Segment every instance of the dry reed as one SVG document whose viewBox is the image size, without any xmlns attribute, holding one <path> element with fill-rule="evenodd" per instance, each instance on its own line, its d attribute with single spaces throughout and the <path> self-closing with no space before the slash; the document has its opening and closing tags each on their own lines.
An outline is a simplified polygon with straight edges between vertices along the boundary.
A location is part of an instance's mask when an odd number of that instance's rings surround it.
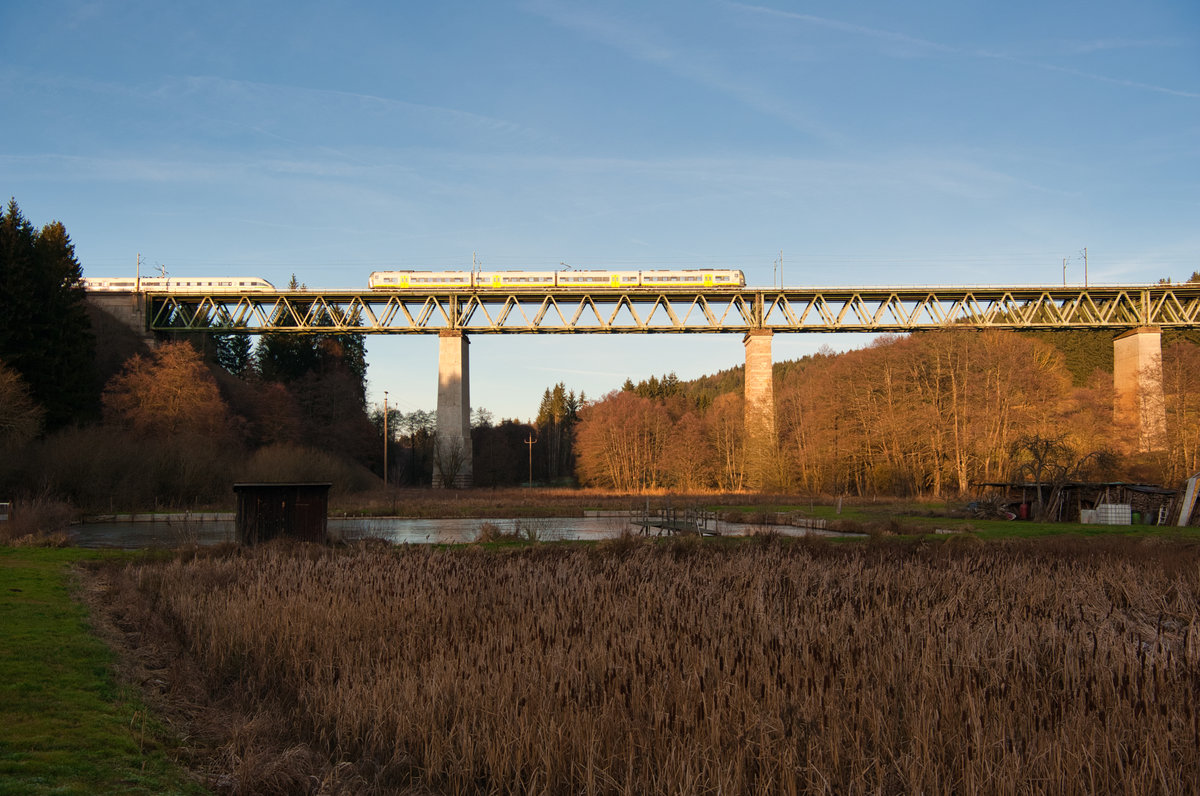
<svg viewBox="0 0 1200 796">
<path fill-rule="evenodd" d="M 306 779 L 327 789 L 388 792 L 409 787 L 449 793 L 1183 793 L 1200 783 L 1200 556 L 1194 548 L 1161 544 L 864 545 L 852 547 L 768 539 L 731 548 L 688 540 L 656 545 L 628 537 L 592 550 L 541 545 L 517 551 L 390 549 L 375 543 L 346 551 L 277 547 L 131 566 L 124 574 L 126 590 L 137 587 L 217 685 L 276 712 L 296 748 L 311 749 L 326 762 L 325 774 Z M 271 783 L 241 781 L 233 790 L 271 790 Z M 298 782 L 275 773 L 288 791 Z"/>
</svg>

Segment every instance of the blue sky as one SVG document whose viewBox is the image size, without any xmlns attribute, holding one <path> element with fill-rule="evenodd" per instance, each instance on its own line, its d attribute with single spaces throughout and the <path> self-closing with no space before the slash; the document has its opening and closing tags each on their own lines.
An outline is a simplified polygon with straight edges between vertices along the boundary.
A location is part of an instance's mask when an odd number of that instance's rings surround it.
<svg viewBox="0 0 1200 796">
<path fill-rule="evenodd" d="M 679 2 L 199 2 L 45 1 L 0 4 L 0 195 L 15 197 L 31 222 L 64 221 L 88 276 L 132 274 L 137 257 L 174 275 L 258 275 L 284 286 L 292 274 L 311 287 L 362 286 L 375 268 L 466 268 L 474 252 L 485 268 L 630 267 L 737 267 L 756 285 L 771 286 L 780 252 L 787 285 L 1055 283 L 1082 282 L 1084 246 L 1091 282 L 1181 281 L 1200 268 L 1200 5 L 1191 0 L 1128 2 Z M 503 417 L 530 417 L 544 389 L 558 381 L 596 397 L 624 381 L 674 370 L 684 379 L 742 364 L 742 341 L 736 336 L 476 336 L 472 342 L 472 403 Z M 433 408 L 436 400 L 436 337 L 391 336 L 368 339 L 372 401 L 386 389 L 400 409 Z M 870 342 L 855 336 L 776 335 L 775 359 Z"/>
</svg>

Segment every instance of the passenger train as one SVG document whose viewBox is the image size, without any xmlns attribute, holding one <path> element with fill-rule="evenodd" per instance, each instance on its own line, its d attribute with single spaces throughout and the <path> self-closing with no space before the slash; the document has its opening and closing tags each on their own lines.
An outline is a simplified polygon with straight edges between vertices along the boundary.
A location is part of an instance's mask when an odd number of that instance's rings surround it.
<svg viewBox="0 0 1200 796">
<path fill-rule="evenodd" d="M 738 288 L 746 286 L 744 274 L 741 270 L 712 269 L 673 270 L 468 271 L 377 271 L 370 274 L 367 285 L 374 291 L 428 292 L 450 290 L 530 288 L 539 289 L 655 288 Z M 155 277 L 82 278 L 81 282 L 85 290 L 99 292 L 139 292 L 232 293 L 276 291 L 274 285 L 265 279 L 254 277 Z"/>
<path fill-rule="evenodd" d="M 720 288 L 739 288 L 745 285 L 744 273 L 739 270 L 707 269 L 687 269 L 683 270 L 628 270 L 500 271 L 378 271 L 370 274 L 368 285 L 372 290 L 401 291 L 429 291 L 449 288 L 468 289 L 557 288 L 580 289 L 641 287 L 650 288 L 691 287 Z"/>
<path fill-rule="evenodd" d="M 110 278 L 82 278 L 81 283 L 86 290 L 101 292 L 186 292 L 209 293 L 231 293 L 275 291 L 273 284 L 258 277 L 210 277 L 206 278 L 144 277 L 139 279 L 130 277 Z"/>
</svg>

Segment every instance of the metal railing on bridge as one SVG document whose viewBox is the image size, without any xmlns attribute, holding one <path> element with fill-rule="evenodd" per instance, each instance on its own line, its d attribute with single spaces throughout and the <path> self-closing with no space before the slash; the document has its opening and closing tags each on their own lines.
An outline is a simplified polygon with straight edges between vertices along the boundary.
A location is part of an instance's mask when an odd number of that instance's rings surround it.
<svg viewBox="0 0 1200 796">
<path fill-rule="evenodd" d="M 1078 286 L 866 287 L 843 288 L 719 289 L 485 290 L 421 292 L 318 290 L 234 294 L 148 293 L 148 325 L 152 331 L 218 331 L 226 333 L 329 333 L 432 334 L 450 330 L 471 334 L 508 333 L 731 333 L 765 329 L 780 332 L 903 332 L 950 328 L 1055 329 L 1197 328 L 1200 324 L 1200 283 Z"/>
</svg>

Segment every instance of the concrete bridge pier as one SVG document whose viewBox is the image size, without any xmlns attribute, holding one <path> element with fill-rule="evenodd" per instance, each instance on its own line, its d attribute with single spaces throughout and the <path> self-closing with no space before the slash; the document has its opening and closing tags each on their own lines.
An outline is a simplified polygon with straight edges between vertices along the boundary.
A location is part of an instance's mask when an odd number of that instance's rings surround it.
<svg viewBox="0 0 1200 796">
<path fill-rule="evenodd" d="M 746 353 L 744 400 L 745 454 L 747 485 L 755 489 L 770 485 L 772 481 L 771 474 L 776 466 L 778 449 L 775 425 L 775 407 L 773 391 L 772 329 L 755 329 L 746 334 L 743 341 Z"/>
<path fill-rule="evenodd" d="M 444 330 L 439 333 L 439 384 L 437 406 L 437 437 L 434 454 L 433 483 L 434 488 L 453 487 L 469 487 L 473 483 L 470 420 L 468 337 L 458 330 Z"/>
<path fill-rule="evenodd" d="M 1134 448 L 1138 453 L 1161 449 L 1165 443 L 1166 426 L 1161 353 L 1161 329 L 1154 327 L 1141 327 L 1119 335 L 1114 341 L 1114 415 L 1118 426 L 1135 431 Z"/>
<path fill-rule="evenodd" d="M 103 333 L 104 325 L 116 323 L 117 328 L 127 328 L 148 348 L 153 349 L 157 343 L 154 333 L 149 330 L 146 317 L 146 298 L 144 294 L 132 293 L 111 293 L 89 292 L 86 299 L 88 304 L 110 317 L 111 321 L 106 320 L 102 323 L 93 325 L 101 327 L 96 332 Z"/>
</svg>

